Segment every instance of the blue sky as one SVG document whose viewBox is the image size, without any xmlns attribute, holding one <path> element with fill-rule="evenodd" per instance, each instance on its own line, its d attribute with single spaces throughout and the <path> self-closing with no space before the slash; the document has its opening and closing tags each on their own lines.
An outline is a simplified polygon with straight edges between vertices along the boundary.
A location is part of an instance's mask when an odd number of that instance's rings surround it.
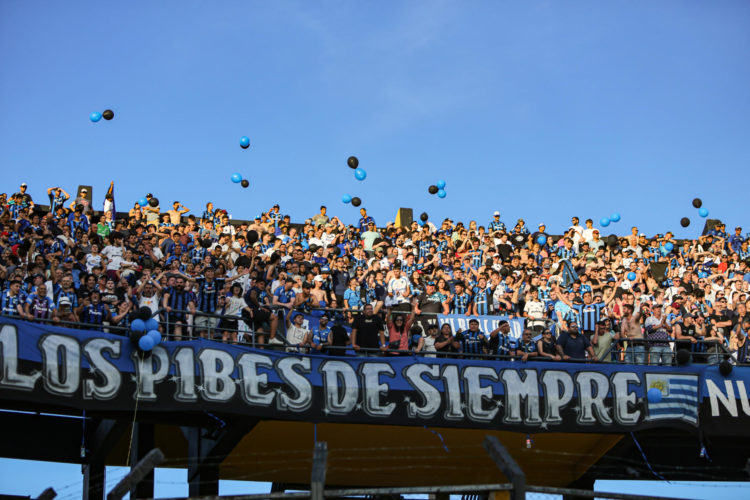
<svg viewBox="0 0 750 500">
<path fill-rule="evenodd" d="M 572 214 L 596 220 L 618 210 L 623 221 L 605 230 L 626 233 L 635 224 L 652 234 L 674 228 L 680 236 L 693 236 L 703 227 L 689 201 L 699 195 L 711 213 L 733 227 L 747 219 L 743 203 L 750 150 L 750 57 L 749 2 L 421 2 L 125 2 L 2 2 L 0 20 L 3 71 L 0 75 L 0 162 L 5 172 L 3 190 L 12 191 L 24 180 L 38 199 L 50 184 L 92 184 L 99 202 L 109 181 L 115 179 L 118 207 L 127 207 L 149 190 L 165 201 L 179 200 L 198 214 L 209 199 L 240 217 L 251 217 L 278 201 L 295 221 L 314 214 L 322 202 L 349 223 L 359 216 L 356 209 L 339 201 L 343 193 L 359 196 L 379 222 L 391 221 L 400 205 L 432 216 L 486 222 L 497 208 L 508 222 L 522 216 L 530 226 L 544 220 L 550 231 L 564 227 Z M 344 160 L 357 154 L 369 177 L 358 183 Z M 427 194 L 427 185 L 446 179 L 448 196 L 442 200 Z M 89 112 L 113 108 L 115 120 L 90 123 Z M 228 180 L 237 171 L 252 183 L 245 191 Z M 251 137 L 252 147 L 243 151 L 237 144 L 242 134 Z M 688 231 L 678 227 L 683 215 L 694 220 Z"/>
<path fill-rule="evenodd" d="M 696 197 L 730 228 L 747 223 L 746 193 L 750 155 L 750 57 L 750 3 L 743 1 L 490 2 L 428 1 L 390 2 L 359 1 L 70 2 L 30 1 L 0 2 L 0 161 L 4 191 L 12 192 L 25 180 L 36 200 L 43 200 L 46 187 L 60 184 L 72 193 L 78 184 L 92 184 L 99 204 L 110 181 L 115 180 L 118 207 L 123 210 L 149 190 L 165 202 L 179 200 L 199 215 L 208 200 L 242 218 L 249 218 L 277 203 L 297 222 L 316 213 L 321 202 L 348 223 L 359 217 L 356 209 L 339 201 L 344 192 L 359 197 L 379 223 L 394 219 L 398 206 L 428 212 L 432 218 L 487 222 L 496 208 L 509 223 L 522 216 L 532 228 L 543 220 L 554 233 L 568 224 L 571 215 L 597 220 L 617 210 L 623 220 L 605 231 L 623 234 L 636 224 L 650 234 L 672 229 L 681 237 L 696 236 L 703 225 L 689 201 Z M 37 494 L 39 467 L 16 462 L 18 474 L 2 474 L 1 490 Z M 369 177 L 359 183 L 345 164 L 347 156 L 356 154 Z M 448 196 L 442 200 L 427 194 L 427 186 L 446 179 Z M 115 120 L 90 123 L 88 114 L 113 108 Z M 251 181 L 249 190 L 229 182 L 234 171 Z M 252 148 L 240 150 L 238 140 L 249 135 Z M 694 222 L 686 231 L 677 223 L 685 215 Z"/>
</svg>

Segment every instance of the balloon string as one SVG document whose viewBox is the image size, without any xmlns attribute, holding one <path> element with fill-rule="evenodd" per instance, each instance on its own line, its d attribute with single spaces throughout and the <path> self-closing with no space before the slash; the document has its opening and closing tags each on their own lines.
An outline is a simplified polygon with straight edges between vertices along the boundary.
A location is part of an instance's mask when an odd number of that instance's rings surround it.
<svg viewBox="0 0 750 500">
<path fill-rule="evenodd" d="M 429 428 L 425 425 L 424 424 L 424 428 L 434 434 L 439 438 L 444 449 L 446 453 L 450 453 L 448 448 L 441 434 L 436 431 Z"/>
<path fill-rule="evenodd" d="M 138 407 L 140 391 L 140 379 L 136 375 L 136 400 L 134 409 L 133 418 L 131 425 L 131 432 L 129 441 L 128 450 L 126 461 L 126 467 L 130 462 L 130 458 L 132 447 L 133 440 L 134 436 L 134 427 L 136 423 L 136 418 Z M 141 354 L 142 353 L 138 352 L 138 360 L 142 362 Z"/>
<path fill-rule="evenodd" d="M 665 477 L 655 471 L 649 462 L 640 444 L 636 438 L 633 432 L 631 430 L 630 434 L 638 449 L 649 470 L 651 471 L 654 476 L 666 482 L 671 484 Z"/>
</svg>

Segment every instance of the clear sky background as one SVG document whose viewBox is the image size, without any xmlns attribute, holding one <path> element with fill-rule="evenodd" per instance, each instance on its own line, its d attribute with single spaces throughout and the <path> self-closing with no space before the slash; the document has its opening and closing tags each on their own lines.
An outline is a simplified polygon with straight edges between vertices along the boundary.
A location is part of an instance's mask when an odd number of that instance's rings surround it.
<svg viewBox="0 0 750 500">
<path fill-rule="evenodd" d="M 695 237 L 704 226 L 690 202 L 695 196 L 730 228 L 748 223 L 747 185 L 750 160 L 750 1 L 592 1 L 547 2 L 439 1 L 376 2 L 372 1 L 72 2 L 0 1 L 0 190 L 13 193 L 24 180 L 35 200 L 44 202 L 46 187 L 60 185 L 73 194 L 78 184 L 91 184 L 99 207 L 108 183 L 115 180 L 117 206 L 122 211 L 150 191 L 166 204 L 178 199 L 199 216 L 207 200 L 241 218 L 251 218 L 277 202 L 296 222 L 315 214 L 322 203 L 348 223 L 358 219 L 358 210 L 340 201 L 344 192 L 358 197 L 380 224 L 393 219 L 399 206 L 441 218 L 486 223 L 497 209 L 508 224 L 522 216 L 533 229 L 542 220 L 553 233 L 568 225 L 571 215 L 597 220 L 617 211 L 623 220 L 603 231 L 624 234 L 635 224 L 650 234 L 672 230 L 680 237 Z M 14 461 L 13 470 L 3 461 L 0 491 L 38 494 L 43 467 Z M 345 161 L 355 154 L 369 177 L 357 182 Z M 427 186 L 444 178 L 448 196 L 442 200 L 427 193 Z M 88 114 L 108 108 L 115 110 L 115 120 L 90 123 Z M 239 172 L 251 182 L 248 190 L 230 182 L 232 172 Z M 729 491 L 694 488 L 705 499 Z M 237 142 L 243 134 L 251 138 L 251 148 L 243 151 Z M 685 231 L 678 224 L 685 215 L 694 221 Z"/>
<path fill-rule="evenodd" d="M 543 220 L 552 232 L 568 225 L 571 215 L 597 220 L 618 210 L 623 220 L 604 232 L 628 233 L 633 224 L 652 234 L 673 228 L 679 236 L 695 236 L 703 226 L 690 200 L 700 196 L 711 213 L 732 227 L 747 221 L 746 197 L 750 159 L 750 2 L 726 1 L 503 2 L 416 1 L 400 2 L 341 1 L 109 2 L 8 1 L 0 3 L 0 163 L 4 172 L 2 190 L 13 191 L 25 180 L 38 200 L 49 185 L 93 184 L 98 205 L 110 180 L 115 180 L 118 206 L 122 211 L 150 190 L 164 202 L 181 201 L 199 215 L 208 200 L 242 218 L 251 217 L 277 203 L 297 222 L 316 213 L 321 202 L 349 223 L 359 217 L 356 209 L 340 201 L 342 193 L 359 196 L 380 224 L 393 219 L 399 206 L 427 211 L 432 218 L 487 222 L 497 208 L 507 223 L 523 217 L 532 228 Z M 358 183 L 344 160 L 353 153 L 369 176 Z M 110 108 L 117 113 L 111 122 L 90 123 L 88 114 Z M 427 186 L 446 179 L 448 196 L 442 200 L 427 193 Z M 248 190 L 229 182 L 232 172 L 239 172 L 252 183 Z M 251 148 L 243 151 L 237 143 L 242 134 L 251 138 Z M 678 227 L 683 215 L 694 220 L 688 231 Z"/>
</svg>

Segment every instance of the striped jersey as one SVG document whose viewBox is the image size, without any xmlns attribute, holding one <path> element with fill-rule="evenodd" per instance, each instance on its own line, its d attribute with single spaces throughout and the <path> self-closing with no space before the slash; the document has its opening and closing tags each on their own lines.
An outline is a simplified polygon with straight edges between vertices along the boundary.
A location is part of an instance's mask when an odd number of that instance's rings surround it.
<svg viewBox="0 0 750 500">
<path fill-rule="evenodd" d="M 600 319 L 602 311 L 607 307 L 602 301 L 601 303 L 581 304 L 575 304 L 571 307 L 579 313 L 580 321 L 580 329 L 583 331 L 594 331 L 596 328 L 596 324 Z"/>
</svg>

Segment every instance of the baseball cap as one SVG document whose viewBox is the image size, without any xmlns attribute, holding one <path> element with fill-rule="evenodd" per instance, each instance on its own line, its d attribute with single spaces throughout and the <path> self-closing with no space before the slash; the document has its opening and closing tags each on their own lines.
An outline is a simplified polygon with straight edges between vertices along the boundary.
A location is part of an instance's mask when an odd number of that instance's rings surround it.
<svg viewBox="0 0 750 500">
<path fill-rule="evenodd" d="M 81 191 L 81 193 L 86 193 L 88 192 L 87 188 L 82 188 Z"/>
<path fill-rule="evenodd" d="M 321 267 L 321 273 L 330 273 L 330 267 L 327 265 L 325 265 Z"/>
<path fill-rule="evenodd" d="M 24 182 L 19 185 L 22 187 L 27 187 L 27 184 Z"/>
<path fill-rule="evenodd" d="M 500 214 L 500 212 L 498 211 L 496 211 L 492 214 L 495 216 L 499 216 Z"/>
<path fill-rule="evenodd" d="M 323 282 L 324 280 L 324 279 L 321 275 L 317 275 L 313 278 L 313 282 L 319 281 L 317 282 Z"/>
<path fill-rule="evenodd" d="M 429 285 L 434 286 L 435 286 L 435 281 L 430 280 L 426 282 L 426 285 L 431 286 Z"/>
<path fill-rule="evenodd" d="M 538 227 L 546 227 L 546 224 L 542 222 L 543 223 L 539 223 Z"/>
</svg>

